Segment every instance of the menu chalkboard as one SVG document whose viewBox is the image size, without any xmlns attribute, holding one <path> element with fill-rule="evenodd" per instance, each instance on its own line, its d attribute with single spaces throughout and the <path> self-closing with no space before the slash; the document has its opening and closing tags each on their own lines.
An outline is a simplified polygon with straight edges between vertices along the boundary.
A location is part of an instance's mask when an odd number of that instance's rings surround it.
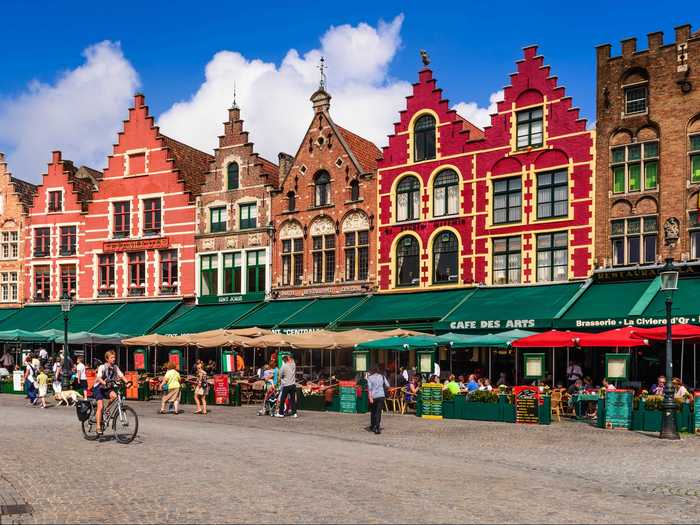
<svg viewBox="0 0 700 525">
<path fill-rule="evenodd" d="M 694 426 L 696 434 L 700 434 L 700 392 L 694 392 Z"/>
<path fill-rule="evenodd" d="M 420 396 L 421 395 L 422 410 L 421 417 L 428 419 L 442 419 L 442 403 L 443 397 L 442 390 L 443 386 L 438 383 L 426 383 L 421 386 Z"/>
<path fill-rule="evenodd" d="M 610 429 L 618 428 L 629 429 L 631 425 L 634 392 L 630 390 L 616 390 L 606 392 L 605 405 L 605 428 Z"/>
<path fill-rule="evenodd" d="M 356 382 L 352 381 L 339 381 L 340 409 L 340 413 L 356 413 L 357 409 Z"/>
<path fill-rule="evenodd" d="M 539 403 L 539 388 L 532 386 L 515 386 L 514 393 L 516 412 L 516 423 L 537 424 L 539 423 L 538 407 Z"/>
</svg>

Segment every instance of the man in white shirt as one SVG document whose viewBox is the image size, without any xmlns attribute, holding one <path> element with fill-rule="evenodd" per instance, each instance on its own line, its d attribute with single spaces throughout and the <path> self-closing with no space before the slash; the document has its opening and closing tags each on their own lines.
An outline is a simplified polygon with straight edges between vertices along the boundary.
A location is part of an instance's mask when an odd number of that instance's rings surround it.
<svg viewBox="0 0 700 525">
<path fill-rule="evenodd" d="M 440 375 L 441 371 L 440 366 L 437 360 L 435 360 L 434 363 L 434 375 L 437 376 L 438 380 L 440 379 Z"/>
<path fill-rule="evenodd" d="M 76 372 L 76 378 L 84 396 L 86 395 L 85 392 L 87 391 L 88 387 L 86 372 L 86 367 L 83 361 L 83 357 L 78 355 L 77 359 Z"/>
<path fill-rule="evenodd" d="M 567 370 L 567 378 L 570 385 L 576 382 L 578 379 L 582 379 L 583 375 L 581 367 L 576 363 L 574 361 L 570 361 Z"/>
<path fill-rule="evenodd" d="M 39 359 L 42 366 L 45 365 L 45 364 L 48 359 L 48 353 L 46 349 L 44 348 L 40 348 L 39 351 Z"/>
</svg>

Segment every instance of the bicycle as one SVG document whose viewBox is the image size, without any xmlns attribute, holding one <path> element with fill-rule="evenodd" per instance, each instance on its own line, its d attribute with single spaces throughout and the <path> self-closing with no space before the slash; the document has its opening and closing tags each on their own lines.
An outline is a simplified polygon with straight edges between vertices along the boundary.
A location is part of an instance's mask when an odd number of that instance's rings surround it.
<svg viewBox="0 0 700 525">
<path fill-rule="evenodd" d="M 120 388 L 114 388 L 117 395 L 115 400 L 103 409 L 102 426 L 103 430 L 108 429 L 111 422 L 113 433 L 117 441 L 123 444 L 128 444 L 134 440 L 138 432 L 138 417 L 135 411 L 129 406 L 127 406 Z M 98 439 L 96 416 L 97 407 L 97 403 L 93 398 L 91 401 L 92 409 L 90 417 L 86 420 L 82 422 L 82 431 L 86 440 L 94 441 Z M 124 385 L 127 388 L 131 386 L 133 382 L 129 382 Z"/>
</svg>

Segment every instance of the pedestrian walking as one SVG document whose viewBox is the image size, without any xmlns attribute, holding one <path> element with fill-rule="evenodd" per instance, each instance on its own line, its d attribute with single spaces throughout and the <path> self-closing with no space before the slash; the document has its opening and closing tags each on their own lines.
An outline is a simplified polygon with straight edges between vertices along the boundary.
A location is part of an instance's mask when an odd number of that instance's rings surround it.
<svg viewBox="0 0 700 525">
<path fill-rule="evenodd" d="M 25 359 L 24 382 L 25 391 L 30 402 L 30 405 L 35 405 L 37 400 L 36 395 L 37 394 L 36 387 L 36 371 L 32 363 L 32 359 L 31 355 L 27 355 L 26 359 Z"/>
<path fill-rule="evenodd" d="M 202 360 L 198 360 L 196 363 L 196 383 L 194 395 L 194 398 L 197 408 L 194 414 L 200 414 L 207 415 L 207 406 L 206 397 L 208 393 L 208 377 Z"/>
<path fill-rule="evenodd" d="M 166 403 L 172 402 L 174 407 L 174 414 L 178 414 L 179 412 L 180 389 L 181 385 L 179 372 L 176 370 L 176 366 L 174 362 L 170 361 L 164 366 L 167 370 L 161 383 L 161 387 L 164 393 L 162 397 L 160 413 L 165 414 L 167 413 L 165 409 Z"/>
<path fill-rule="evenodd" d="M 54 393 L 56 397 L 61 393 L 62 389 L 62 367 L 60 358 L 56 357 L 52 367 L 53 377 L 53 381 L 52 386 Z"/>
<path fill-rule="evenodd" d="M 285 408 L 287 397 L 290 401 L 290 405 L 289 416 L 293 418 L 297 418 L 296 387 L 296 365 L 292 355 L 287 355 L 283 357 L 284 363 L 280 370 L 280 376 L 281 392 L 279 410 L 275 417 L 285 417 Z"/>
<path fill-rule="evenodd" d="M 43 367 L 40 367 L 38 377 L 37 375 L 38 391 L 38 397 L 41 404 L 41 408 L 47 408 L 45 399 L 47 394 L 48 382 L 48 377 L 45 372 Z"/>
<path fill-rule="evenodd" d="M 86 393 L 88 389 L 88 385 L 86 371 L 86 367 L 83 356 L 77 356 L 76 373 L 76 378 L 79 387 L 82 391 L 82 396 L 87 397 Z"/>
<path fill-rule="evenodd" d="M 379 372 L 378 368 L 374 367 L 370 370 L 370 374 L 367 379 L 368 400 L 371 405 L 371 411 L 370 430 L 377 434 L 381 434 L 381 414 L 385 399 L 385 388 L 389 388 L 389 384 L 385 376 Z"/>
</svg>

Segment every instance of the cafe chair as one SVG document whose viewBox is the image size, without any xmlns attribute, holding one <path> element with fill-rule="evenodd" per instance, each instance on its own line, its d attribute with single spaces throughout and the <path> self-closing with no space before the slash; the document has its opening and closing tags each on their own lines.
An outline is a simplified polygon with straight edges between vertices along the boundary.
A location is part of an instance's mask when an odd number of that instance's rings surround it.
<svg viewBox="0 0 700 525">
<path fill-rule="evenodd" d="M 402 413 L 401 404 L 401 398 L 400 396 L 401 388 L 397 387 L 389 388 L 389 395 L 385 399 L 385 410 L 389 411 Z"/>
<path fill-rule="evenodd" d="M 417 400 L 418 394 L 413 395 L 411 399 L 407 399 L 408 392 L 406 388 L 401 388 L 401 414 L 405 414 L 407 408 L 413 408 L 414 412 L 417 408 Z"/>
<path fill-rule="evenodd" d="M 241 383 L 241 394 L 244 399 L 248 404 L 252 404 L 256 401 L 262 401 L 264 397 L 265 382 L 261 380 L 257 380 L 251 385 L 244 385 L 244 383 Z"/>
<path fill-rule="evenodd" d="M 561 415 L 563 411 L 562 404 L 562 393 L 558 390 L 554 390 L 551 394 L 551 415 L 556 417 L 557 421 L 560 422 L 561 420 Z"/>
</svg>

